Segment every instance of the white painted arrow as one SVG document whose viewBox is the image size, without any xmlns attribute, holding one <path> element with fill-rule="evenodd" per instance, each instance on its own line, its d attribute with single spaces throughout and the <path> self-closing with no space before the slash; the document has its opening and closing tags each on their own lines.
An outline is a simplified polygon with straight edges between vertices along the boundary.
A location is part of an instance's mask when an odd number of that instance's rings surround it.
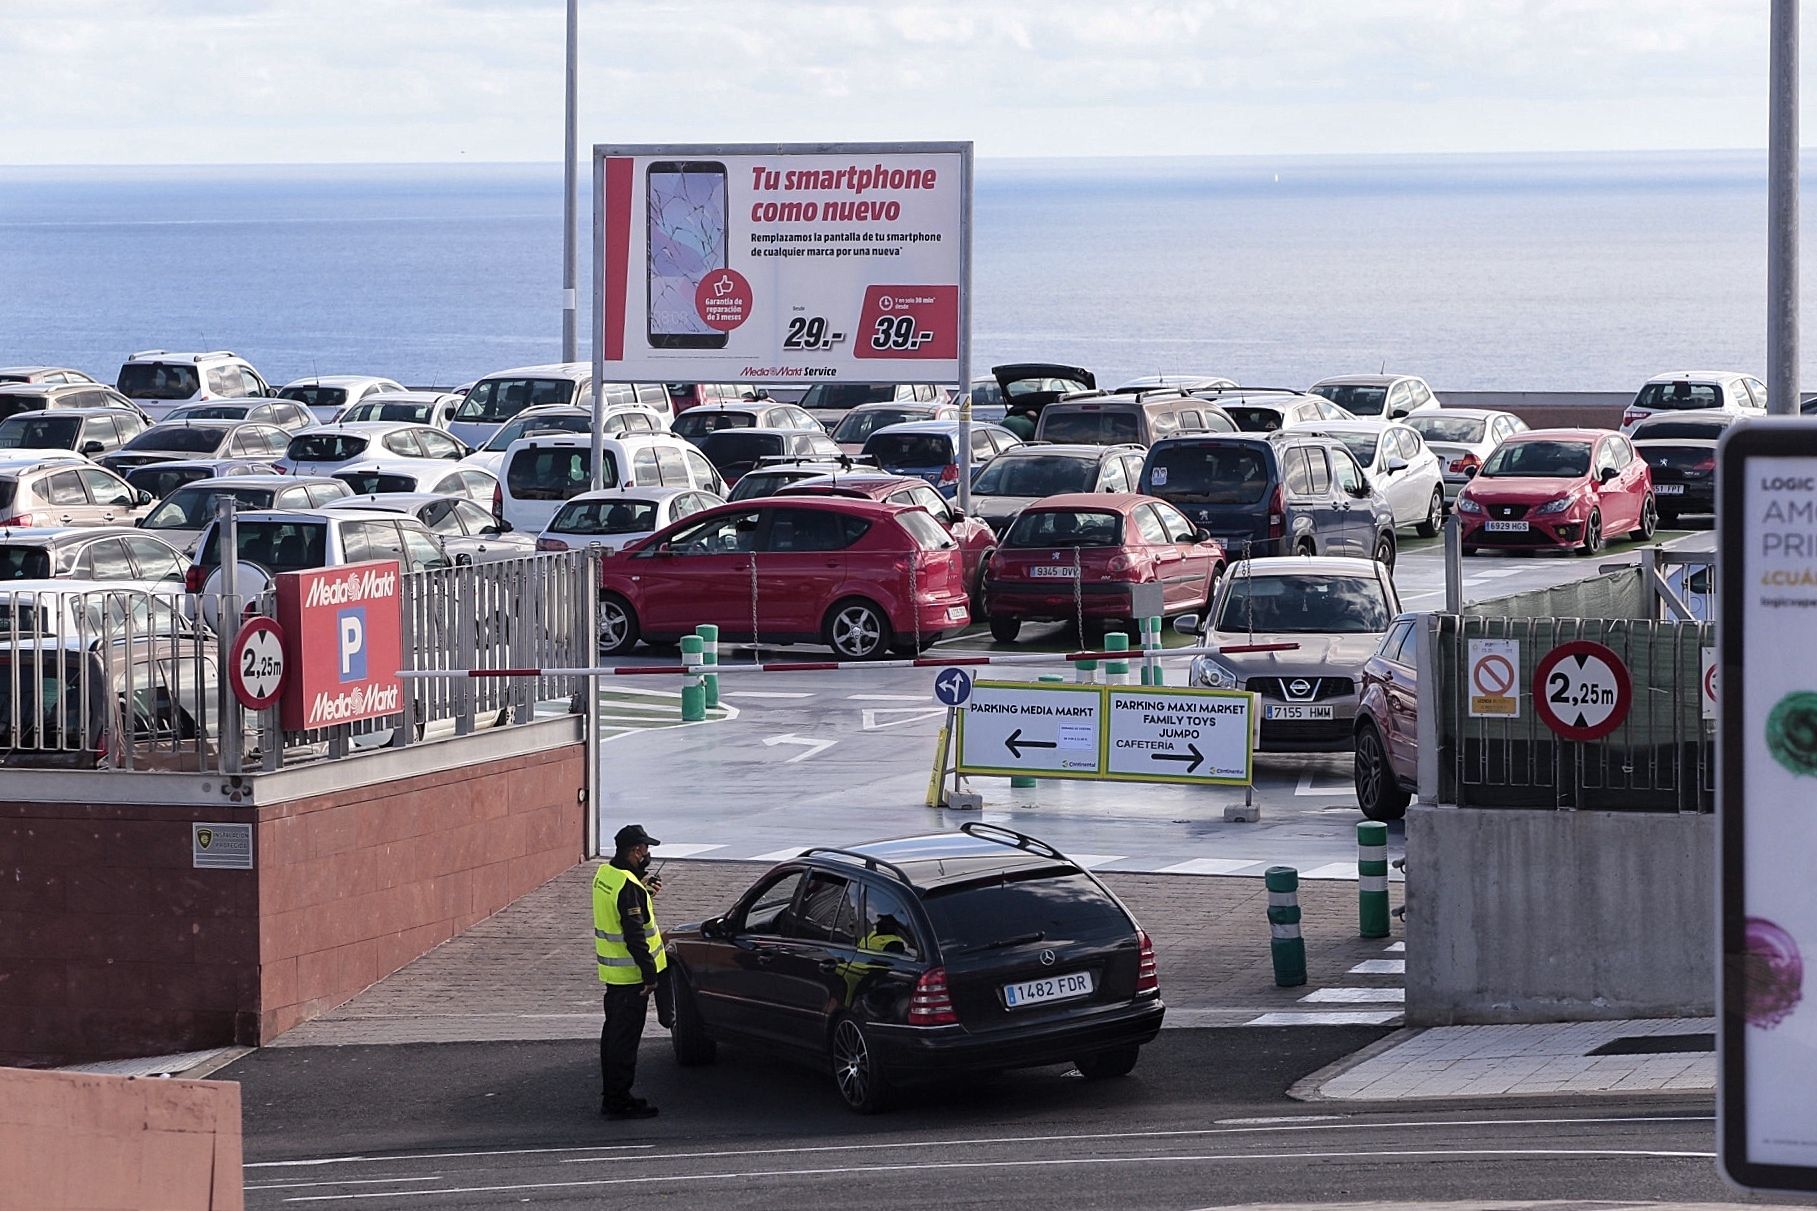
<svg viewBox="0 0 1817 1211">
<path fill-rule="evenodd" d="M 838 741 L 808 738 L 790 734 L 782 734 L 764 738 L 763 744 L 768 748 L 781 744 L 786 744 L 803 746 L 808 750 L 787 759 L 785 763 L 796 763 L 807 759 L 835 745 Z"/>
</svg>

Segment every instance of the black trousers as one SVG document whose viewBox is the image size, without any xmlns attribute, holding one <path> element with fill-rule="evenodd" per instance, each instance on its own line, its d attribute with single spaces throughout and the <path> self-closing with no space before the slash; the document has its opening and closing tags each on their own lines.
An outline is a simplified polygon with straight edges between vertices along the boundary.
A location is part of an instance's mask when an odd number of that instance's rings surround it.
<svg viewBox="0 0 1817 1211">
<path fill-rule="evenodd" d="M 604 994 L 604 1020 L 600 1042 L 603 1099 L 606 1106 L 621 1105 L 629 1100 L 634 1080 L 638 1050 L 647 1017 L 649 1002 L 640 985 L 609 985 Z"/>
</svg>

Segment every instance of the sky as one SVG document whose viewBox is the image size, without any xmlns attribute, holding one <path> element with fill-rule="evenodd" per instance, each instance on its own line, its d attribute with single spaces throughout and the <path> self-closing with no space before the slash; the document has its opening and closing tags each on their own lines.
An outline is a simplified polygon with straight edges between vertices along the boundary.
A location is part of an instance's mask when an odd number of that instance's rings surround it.
<svg viewBox="0 0 1817 1211">
<path fill-rule="evenodd" d="M 1765 146 L 1769 0 L 859 0 L 581 0 L 580 143 L 973 139 L 980 157 L 1371 154 L 1756 148 Z M 0 164 L 64 164 L 553 161 L 562 158 L 565 0 L 0 0 L 0 60 L 7 64 L 0 105 Z M 1806 86 L 1805 130 L 1817 130 L 1817 88 Z"/>
</svg>

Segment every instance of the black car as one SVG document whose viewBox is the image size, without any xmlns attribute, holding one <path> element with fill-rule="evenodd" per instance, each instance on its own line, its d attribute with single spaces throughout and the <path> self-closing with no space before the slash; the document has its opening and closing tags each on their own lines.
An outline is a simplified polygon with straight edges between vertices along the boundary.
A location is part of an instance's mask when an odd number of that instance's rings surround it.
<svg viewBox="0 0 1817 1211">
<path fill-rule="evenodd" d="M 1139 445 L 1051 444 L 1024 444 L 1005 451 L 978 471 L 971 486 L 971 511 L 990 525 L 999 536 L 1005 533 L 1024 508 L 1047 496 L 1078 492 L 1133 492 L 1146 451 Z"/>
<path fill-rule="evenodd" d="M 1156 1037 L 1164 1014 L 1151 941 L 1122 903 L 1091 873 L 1043 841 L 999 826 L 969 822 L 956 834 L 935 834 L 871 843 L 850 849 L 811 849 L 765 874 L 726 914 L 668 935 L 675 1013 L 672 1037 L 677 1061 L 688 1067 L 712 1062 L 719 1040 L 773 1045 L 832 1071 L 839 1093 L 850 1109 L 867 1114 L 888 1105 L 893 1087 L 911 1078 L 1073 1062 L 1088 1079 L 1121 1076 L 1133 1069 L 1141 1046 Z"/>
<path fill-rule="evenodd" d="M 1640 422 L 1629 436 L 1636 453 L 1650 466 L 1660 525 L 1670 526 L 1684 513 L 1710 514 L 1715 511 L 1715 475 L 1716 447 L 1725 430 L 1741 417 L 1709 410 L 1705 413 L 1662 413 Z"/>
</svg>

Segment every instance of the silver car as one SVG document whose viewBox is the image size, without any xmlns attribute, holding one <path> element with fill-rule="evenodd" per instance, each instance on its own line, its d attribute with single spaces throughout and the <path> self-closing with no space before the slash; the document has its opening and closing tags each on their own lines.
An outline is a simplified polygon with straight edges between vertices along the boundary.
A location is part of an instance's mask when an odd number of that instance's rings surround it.
<svg viewBox="0 0 1817 1211">
<path fill-rule="evenodd" d="M 1388 570 L 1372 560 L 1337 557 L 1287 556 L 1238 561 L 1225 574 L 1205 623 L 1188 615 L 1177 624 L 1184 631 L 1203 634 L 1206 647 L 1249 648 L 1294 645 L 1281 650 L 1234 651 L 1196 657 L 1190 669 L 1193 686 L 1247 690 L 1261 695 L 1260 749 L 1279 752 L 1340 751 L 1351 749 L 1361 671 L 1401 607 Z"/>
<path fill-rule="evenodd" d="M 1451 504 L 1493 451 L 1505 438 L 1529 428 L 1522 419 L 1507 411 L 1443 408 L 1407 416 L 1404 423 L 1415 431 L 1440 461 L 1447 505 Z"/>
</svg>

